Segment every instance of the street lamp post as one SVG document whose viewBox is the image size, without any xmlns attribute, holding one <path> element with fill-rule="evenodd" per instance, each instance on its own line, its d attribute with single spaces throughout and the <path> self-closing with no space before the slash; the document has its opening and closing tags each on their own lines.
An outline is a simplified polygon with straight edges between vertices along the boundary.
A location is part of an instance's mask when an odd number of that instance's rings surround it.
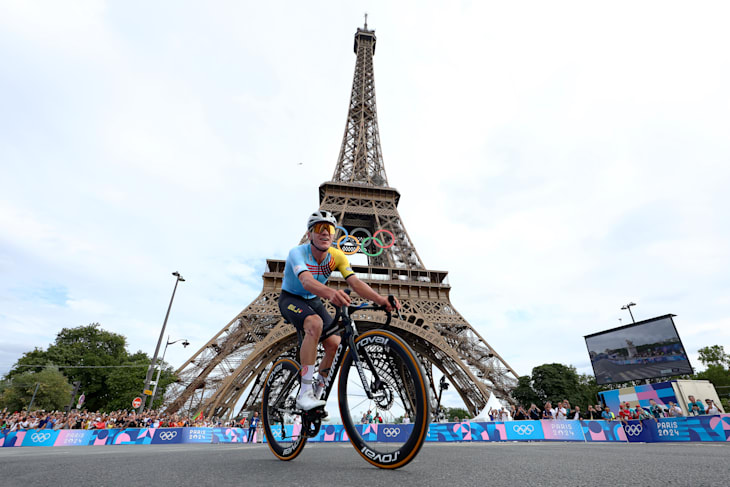
<svg viewBox="0 0 730 487">
<path fill-rule="evenodd" d="M 186 339 L 180 339 L 173 341 L 169 341 L 169 334 L 166 343 L 160 363 L 156 365 L 157 371 L 157 375 L 154 383 L 154 387 L 152 393 L 150 401 L 150 407 L 153 406 L 160 378 L 162 365 L 166 354 L 167 347 L 172 344 L 182 341 L 183 348 L 188 347 L 189 343 Z"/>
<path fill-rule="evenodd" d="M 175 294 L 177 286 L 179 282 L 184 282 L 185 280 L 178 271 L 172 273 L 176 278 L 175 284 L 171 298 L 161 331 L 153 357 L 146 376 L 143 392 L 148 390 L 161 344 Z M 140 414 L 143 412 L 147 403 L 147 395 L 143 394 L 144 399 L 138 410 Z"/>
<path fill-rule="evenodd" d="M 447 381 L 445 376 L 442 376 L 440 380 L 439 387 L 439 393 L 437 402 L 436 415 L 436 422 L 440 421 L 439 420 L 440 410 L 440 405 L 442 394 L 444 390 L 448 389 L 449 385 Z"/>
<path fill-rule="evenodd" d="M 628 310 L 632 319 L 632 322 L 635 323 L 635 320 L 631 311 L 631 307 L 636 305 L 636 303 L 632 302 L 631 302 L 627 304 L 623 306 L 622 306 L 621 310 Z"/>
</svg>

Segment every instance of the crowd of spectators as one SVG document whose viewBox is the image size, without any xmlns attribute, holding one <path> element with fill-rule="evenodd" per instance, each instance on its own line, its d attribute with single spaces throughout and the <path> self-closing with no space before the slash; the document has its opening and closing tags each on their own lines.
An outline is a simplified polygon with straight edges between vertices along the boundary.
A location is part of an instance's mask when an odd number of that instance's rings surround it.
<svg viewBox="0 0 730 487">
<path fill-rule="evenodd" d="M 135 411 L 120 410 L 109 413 L 73 410 L 68 413 L 61 411 L 42 411 L 44 410 L 11 412 L 5 410 L 0 412 L 0 428 L 2 432 L 9 431 L 19 431 L 35 429 L 96 429 L 152 427 L 156 428 L 177 427 L 214 427 L 243 426 L 245 420 L 240 424 L 230 421 L 223 421 L 201 417 L 195 419 L 177 414 L 168 414 L 152 410 L 146 411 L 140 414 Z"/>
<path fill-rule="evenodd" d="M 199 417 L 195 418 L 150 410 L 139 414 L 135 411 L 120 410 L 109 413 L 73 410 L 68 413 L 60 411 L 48 412 L 44 410 L 12 412 L 4 410 L 0 412 L 0 432 L 39 429 L 90 429 L 130 428 L 205 427 L 249 427 L 248 419 L 225 421 L 214 418 Z M 546 402 L 542 409 L 533 403 L 528 409 L 513 405 L 508 408 L 490 409 L 488 413 L 491 421 L 526 420 L 597 420 L 620 421 L 654 419 L 686 416 L 681 408 L 671 400 L 667 406 L 659 404 L 653 399 L 649 399 L 650 407 L 643 407 L 639 404 L 632 405 L 628 402 L 621 403 L 618 412 L 613 412 L 609 406 L 590 405 L 584 410 L 577 406 L 572 406 L 567 399 L 553 405 L 550 401 Z M 689 415 L 716 415 L 722 412 L 713 400 L 707 399 L 703 402 L 698 400 L 693 396 L 688 396 L 687 407 Z M 377 412 L 373 414 L 369 409 L 361 419 L 361 423 L 382 423 L 383 419 Z M 411 422 L 406 415 L 402 422 Z M 449 421 L 443 415 L 439 421 Z M 451 418 L 451 421 L 458 422 L 460 418 Z"/>
<path fill-rule="evenodd" d="M 493 408 L 489 410 L 488 415 L 492 421 L 520 420 L 597 420 L 620 421 L 652 419 L 659 419 L 665 417 L 675 417 L 686 416 L 680 406 L 670 400 L 667 406 L 658 404 L 653 398 L 649 400 L 650 404 L 648 408 L 642 406 L 638 403 L 631 405 L 628 401 L 621 403 L 618 412 L 613 412 L 609 406 L 595 405 L 588 405 L 584 411 L 579 405 L 571 406 L 570 401 L 566 399 L 558 402 L 554 405 L 549 401 L 545 403 L 542 409 L 533 403 L 527 410 L 522 406 L 513 405 L 508 408 Z M 721 410 L 713 400 L 707 398 L 704 402 L 697 400 L 693 396 L 689 396 L 687 403 L 688 414 L 692 416 L 721 414 Z"/>
</svg>

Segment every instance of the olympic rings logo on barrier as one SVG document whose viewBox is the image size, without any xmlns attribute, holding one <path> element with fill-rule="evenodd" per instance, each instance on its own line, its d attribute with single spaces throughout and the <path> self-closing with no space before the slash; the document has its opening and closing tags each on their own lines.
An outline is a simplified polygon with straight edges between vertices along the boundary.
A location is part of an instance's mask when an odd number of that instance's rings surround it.
<svg viewBox="0 0 730 487">
<path fill-rule="evenodd" d="M 513 425 L 512 427 L 514 432 L 519 435 L 521 435 L 532 434 L 534 431 L 534 427 L 531 425 Z"/>
<path fill-rule="evenodd" d="M 166 432 L 168 431 L 164 431 L 158 435 L 159 438 L 164 441 L 168 441 L 171 440 L 177 436 L 177 431 L 172 431 Z"/>
<path fill-rule="evenodd" d="M 47 432 L 39 433 L 40 432 L 36 432 L 31 435 L 31 441 L 36 443 L 41 442 L 47 441 L 51 436 L 51 433 Z"/>
<path fill-rule="evenodd" d="M 633 425 L 624 426 L 625 433 L 629 436 L 638 436 L 643 430 L 643 426 L 640 424 L 631 424 Z"/>
<path fill-rule="evenodd" d="M 399 435 L 401 431 L 400 428 L 385 428 L 383 429 L 383 433 L 386 437 L 390 438 L 393 438 Z"/>
<path fill-rule="evenodd" d="M 394 245 L 395 241 L 393 232 L 383 229 L 377 230 L 373 235 L 368 229 L 361 227 L 353 229 L 351 235 L 342 225 L 335 228 L 343 231 L 344 235 L 338 238 L 336 242 L 337 248 L 347 255 L 352 255 L 360 251 L 364 254 L 370 257 L 375 257 L 380 255 L 384 249 L 390 248 Z M 378 236 L 381 233 L 390 235 L 390 243 L 386 245 Z M 379 249 L 375 253 L 370 253 L 365 249 L 372 244 Z M 362 232 L 367 236 L 360 240 L 354 235 L 358 232 Z M 342 247 L 352 247 L 354 250 L 346 250 Z"/>
</svg>

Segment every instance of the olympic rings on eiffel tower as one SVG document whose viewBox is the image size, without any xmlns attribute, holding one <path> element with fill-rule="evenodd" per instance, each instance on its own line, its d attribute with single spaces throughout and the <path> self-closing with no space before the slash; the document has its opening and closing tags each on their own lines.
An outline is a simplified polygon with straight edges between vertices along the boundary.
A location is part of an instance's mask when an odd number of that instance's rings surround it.
<svg viewBox="0 0 730 487">
<path fill-rule="evenodd" d="M 364 254 L 370 257 L 375 257 L 380 255 L 384 250 L 393 246 L 395 242 L 394 234 L 390 230 L 380 229 L 373 234 L 368 230 L 361 227 L 354 229 L 351 235 L 342 225 L 335 228 L 343 231 L 344 235 L 337 239 L 337 248 L 347 255 L 352 255 L 360 251 Z M 382 240 L 376 237 L 381 233 L 390 235 L 391 240 L 389 244 L 385 245 Z M 368 235 L 361 241 L 353 235 L 359 231 Z M 366 249 L 372 243 L 379 249 L 374 253 L 369 253 Z M 354 247 L 353 250 L 344 250 L 343 245 L 346 247 Z M 352 244 L 347 242 L 352 240 Z"/>
</svg>

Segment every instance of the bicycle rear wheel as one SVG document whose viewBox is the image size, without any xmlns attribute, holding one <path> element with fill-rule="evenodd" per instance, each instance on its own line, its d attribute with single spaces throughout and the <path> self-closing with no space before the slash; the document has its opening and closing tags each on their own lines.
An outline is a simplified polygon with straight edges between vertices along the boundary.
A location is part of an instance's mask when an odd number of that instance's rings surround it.
<svg viewBox="0 0 730 487">
<path fill-rule="evenodd" d="M 367 386 L 375 396 L 372 400 L 368 397 L 353 359 L 353 350 L 348 349 L 344 358 L 338 385 L 338 392 L 340 412 L 343 423 L 352 444 L 364 459 L 377 467 L 391 469 L 402 467 L 414 459 L 425 440 L 430 417 L 427 379 L 422 367 L 415 354 L 401 338 L 391 332 L 383 330 L 371 330 L 361 335 L 355 340 L 358 356 L 361 360 Z M 383 417 L 383 424 L 358 424 L 368 409 L 375 410 Z M 406 413 L 412 421 L 409 425 L 400 423 Z M 381 380 L 377 384 L 373 370 Z M 365 354 L 369 357 L 372 368 L 365 359 Z"/>
<path fill-rule="evenodd" d="M 272 452 L 280 459 L 285 461 L 294 459 L 302 450 L 306 442 L 307 437 L 302 430 L 302 421 L 301 412 L 296 407 L 295 403 L 300 387 L 300 366 L 292 359 L 285 358 L 277 361 L 272 368 L 267 376 L 262 396 L 262 420 L 267 443 Z"/>
</svg>

